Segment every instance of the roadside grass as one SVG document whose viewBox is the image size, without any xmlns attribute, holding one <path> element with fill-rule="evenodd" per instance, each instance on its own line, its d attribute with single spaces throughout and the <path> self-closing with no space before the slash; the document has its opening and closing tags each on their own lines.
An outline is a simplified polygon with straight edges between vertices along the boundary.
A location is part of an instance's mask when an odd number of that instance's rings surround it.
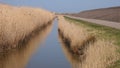
<svg viewBox="0 0 120 68">
<path fill-rule="evenodd" d="M 97 34 L 94 34 L 98 37 L 97 38 L 101 39 L 110 40 L 114 40 L 115 42 L 113 43 L 119 47 L 117 50 L 117 52 L 119 52 L 120 54 L 120 30 L 106 26 L 95 24 L 85 21 L 76 19 L 70 18 L 66 16 L 63 17 L 66 19 L 66 20 L 71 22 L 74 23 L 79 26 L 80 25 L 81 25 L 87 29 L 89 33 L 90 32 L 94 32 Z M 118 62 L 115 62 L 113 66 L 109 67 L 110 68 L 120 68 L 120 60 L 116 61 Z"/>
</svg>

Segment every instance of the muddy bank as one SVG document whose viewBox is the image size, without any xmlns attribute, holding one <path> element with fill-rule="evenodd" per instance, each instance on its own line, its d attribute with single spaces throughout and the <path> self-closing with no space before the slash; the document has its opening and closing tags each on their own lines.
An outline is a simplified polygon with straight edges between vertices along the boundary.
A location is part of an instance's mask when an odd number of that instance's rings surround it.
<svg viewBox="0 0 120 68">
<path fill-rule="evenodd" d="M 42 9 L 35 8 L 21 7 L 12 7 L 14 6 L 0 4 L 0 51 L 7 50 L 12 49 L 10 48 L 15 48 L 25 42 L 33 35 L 38 31 L 43 29 L 46 26 L 53 20 L 55 16 L 54 14 Z"/>
<path fill-rule="evenodd" d="M 31 58 L 32 55 L 37 49 L 38 48 L 40 47 L 40 43 L 41 45 L 42 43 L 48 35 L 50 32 L 52 27 L 52 23 L 51 23 L 48 25 L 40 31 L 30 39 L 29 40 L 27 43 L 21 44 L 21 47 L 13 49 L 9 51 L 5 52 L 5 51 L 1 53 L 0 54 L 0 68 L 25 68 L 27 64 L 28 63 L 30 58 Z"/>
</svg>

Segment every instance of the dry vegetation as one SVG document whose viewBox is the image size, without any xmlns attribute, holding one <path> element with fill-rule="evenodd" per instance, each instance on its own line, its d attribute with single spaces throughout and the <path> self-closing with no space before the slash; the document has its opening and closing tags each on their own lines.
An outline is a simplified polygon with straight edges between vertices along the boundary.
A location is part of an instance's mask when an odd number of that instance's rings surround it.
<svg viewBox="0 0 120 68">
<path fill-rule="evenodd" d="M 117 46 L 114 43 L 114 41 L 108 40 L 103 39 L 105 38 L 101 38 L 97 37 L 95 32 L 93 30 L 92 32 L 88 31 L 88 29 L 81 25 L 80 27 L 80 25 L 78 26 L 73 23 L 70 23 L 73 21 L 69 22 L 71 21 L 67 21 L 63 18 L 65 17 L 59 16 L 59 32 L 61 36 L 61 37 L 68 48 L 72 55 L 69 55 L 72 56 L 76 55 L 78 59 L 74 59 L 74 58 L 69 59 L 71 63 L 72 63 L 74 68 L 106 68 L 111 65 L 118 60 L 118 56 L 119 54 L 115 51 L 117 50 Z M 74 62 L 78 61 L 80 61 L 75 64 L 74 63 Z M 70 57 L 69 56 L 67 53 L 66 56 Z M 73 61 L 74 60 L 75 60 L 77 61 Z"/>
<path fill-rule="evenodd" d="M 59 16 L 59 30 L 64 36 L 64 37 L 68 38 L 68 39 L 72 46 L 69 47 L 74 51 L 77 52 L 78 47 L 82 47 L 78 49 L 82 49 L 83 47 L 83 45 L 88 45 L 86 44 L 90 42 L 90 41 L 94 42 L 95 41 L 95 37 L 94 34 L 89 33 L 85 30 L 87 29 L 81 28 L 79 26 L 75 26 L 74 23 L 70 23 L 64 20 L 65 19 L 61 16 Z M 82 30 L 77 30 L 80 29 Z"/>
<path fill-rule="evenodd" d="M 18 46 L 18 44 L 19 42 L 24 40 L 25 38 L 29 36 L 29 38 L 32 33 L 34 34 L 34 31 L 38 29 L 38 28 L 42 28 L 43 27 L 47 24 L 54 19 L 54 14 L 45 10 L 36 8 L 20 7 L 12 7 L 14 6 L 0 4 L 0 51 L 1 51 L 5 49 L 16 48 L 14 47 Z"/>
<path fill-rule="evenodd" d="M 75 55 L 71 52 L 69 47 L 67 47 L 67 44 L 66 44 L 64 39 L 59 32 L 59 40 L 61 44 L 61 46 L 65 55 L 70 63 L 71 63 L 72 67 L 73 68 L 78 68 L 77 65 L 78 67 L 81 62 L 79 59 L 79 57 Z"/>
<path fill-rule="evenodd" d="M 42 43 L 47 36 L 50 32 L 52 27 L 52 24 L 49 25 L 39 32 L 38 33 L 37 35 L 30 39 L 30 41 L 26 44 L 22 44 L 24 45 L 20 47 L 22 48 L 13 49 L 15 50 L 10 50 L 9 52 L 1 53 L 0 54 L 0 68 L 26 68 L 27 62 L 28 64 L 30 57 L 31 59 L 31 56 L 37 49 L 38 48 L 40 47 L 40 43 L 41 45 Z"/>
</svg>

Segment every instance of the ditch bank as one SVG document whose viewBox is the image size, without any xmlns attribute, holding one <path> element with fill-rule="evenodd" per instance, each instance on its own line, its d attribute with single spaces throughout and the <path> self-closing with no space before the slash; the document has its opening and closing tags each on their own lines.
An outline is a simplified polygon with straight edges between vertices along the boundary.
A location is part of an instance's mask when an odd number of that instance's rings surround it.
<svg viewBox="0 0 120 68">
<path fill-rule="evenodd" d="M 48 25 L 54 20 L 55 16 L 53 13 L 49 12 L 46 10 L 36 8 L 22 7 L 15 7 L 13 6 L 0 4 L 0 16 L 1 14 L 0 19 L 0 52 L 11 49 L 18 47 L 22 44 L 26 42 L 30 39 L 30 37 L 34 36 L 38 32 L 44 28 Z"/>
<path fill-rule="evenodd" d="M 67 19 L 63 18 L 65 17 L 59 16 L 58 23 L 59 21 L 59 27 L 58 31 L 61 38 L 62 38 L 63 42 L 69 51 L 74 56 L 75 53 L 79 58 L 79 61 L 81 61 L 79 64 L 79 62 L 77 63 L 73 61 L 70 60 L 72 59 L 68 59 L 73 66 L 73 67 L 80 68 L 80 67 L 83 68 L 105 68 L 110 67 L 115 64 L 115 63 L 118 59 L 119 55 L 116 51 L 117 49 L 116 44 L 115 46 L 114 41 L 107 40 L 101 37 L 101 38 L 98 37 L 96 33 L 96 31 L 90 31 L 90 29 L 89 28 L 84 26 L 81 24 L 76 24 L 75 25 L 76 21 L 74 21 Z"/>
</svg>

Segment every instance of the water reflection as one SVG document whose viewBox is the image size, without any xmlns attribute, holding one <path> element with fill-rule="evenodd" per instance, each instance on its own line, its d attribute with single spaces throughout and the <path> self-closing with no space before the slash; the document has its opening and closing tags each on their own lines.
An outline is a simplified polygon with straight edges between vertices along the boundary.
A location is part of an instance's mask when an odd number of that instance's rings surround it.
<svg viewBox="0 0 120 68">
<path fill-rule="evenodd" d="M 59 31 L 59 40 L 61 44 L 63 51 L 66 57 L 71 64 L 72 66 L 72 68 L 78 68 L 82 67 L 82 62 L 80 56 L 73 53 L 69 47 L 68 43 L 69 44 L 71 44 L 67 42 L 66 44 L 66 41 L 62 36 Z"/>
<path fill-rule="evenodd" d="M 52 30 L 49 34 L 47 38 L 46 38 L 44 43 L 42 44 L 40 48 L 38 48 L 36 53 L 34 53 L 34 54 L 29 61 L 29 63 L 28 63 L 26 68 L 71 68 L 71 66 L 67 60 L 63 52 L 60 44 L 58 38 L 58 28 L 57 30 L 58 26 L 58 22 L 55 18 Z"/>
<path fill-rule="evenodd" d="M 46 37 L 51 30 L 52 26 L 52 23 L 48 23 L 50 24 L 48 25 L 40 31 L 39 31 L 37 35 L 30 39 L 29 42 L 16 49 L 10 50 L 12 51 L 0 53 L 0 68 L 25 68 L 27 63 L 28 63 L 29 60 L 31 56 L 36 50 L 42 42 Z"/>
</svg>

